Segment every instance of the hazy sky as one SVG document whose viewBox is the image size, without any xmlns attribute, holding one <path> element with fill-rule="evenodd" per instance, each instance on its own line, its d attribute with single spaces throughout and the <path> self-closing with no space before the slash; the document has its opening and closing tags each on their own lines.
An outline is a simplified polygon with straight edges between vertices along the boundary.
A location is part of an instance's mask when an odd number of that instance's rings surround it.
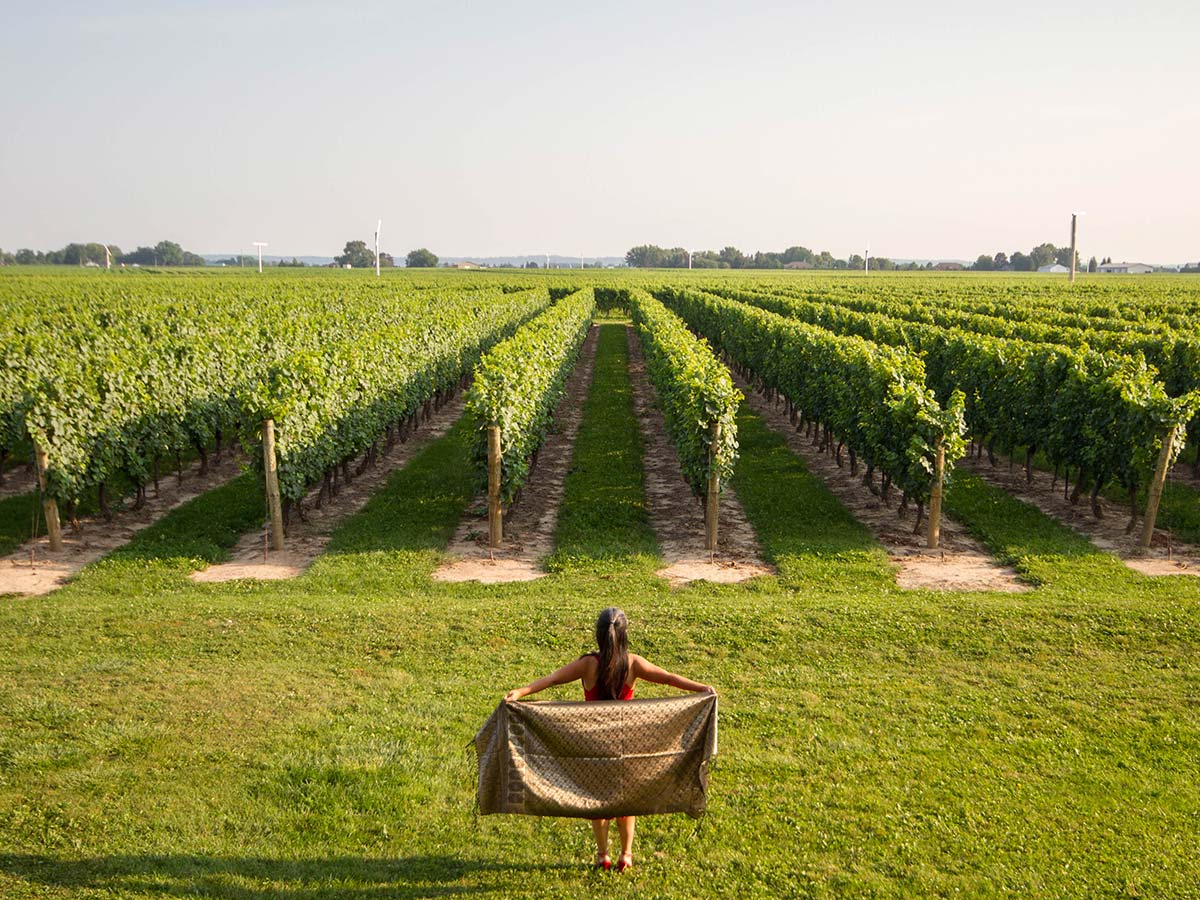
<svg viewBox="0 0 1200 900">
<path fill-rule="evenodd" d="M 537 253 L 620 254 L 637 243 L 754 250 L 800 244 L 846 256 L 869 242 L 873 253 L 901 257 L 961 257 L 1068 241 L 1070 210 L 1082 209 L 1080 252 L 1131 260 L 1174 262 L 1200 259 L 1200 3 L 1183 3 L 675 3 L 428 3 L 20 2 L 0 2 L 0 248 L 55 248 L 74 240 L 107 240 L 127 248 L 169 237 L 198 252 L 232 251 L 266 239 L 269 253 L 333 255 L 349 238 L 369 238 L 377 217 L 384 217 L 384 249 L 399 254 L 422 244 L 443 255 Z"/>
</svg>

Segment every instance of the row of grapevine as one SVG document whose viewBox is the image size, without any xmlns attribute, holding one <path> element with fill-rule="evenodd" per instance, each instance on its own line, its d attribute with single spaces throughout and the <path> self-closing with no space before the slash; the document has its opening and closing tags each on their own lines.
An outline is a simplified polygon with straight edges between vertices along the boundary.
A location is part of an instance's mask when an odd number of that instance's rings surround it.
<svg viewBox="0 0 1200 900">
<path fill-rule="evenodd" d="M 535 318 L 509 338 L 493 347 L 480 361 L 467 401 L 467 412 L 477 431 L 473 458 L 488 478 L 490 537 L 492 546 L 497 546 L 502 538 L 502 508 L 512 504 L 532 467 L 586 336 L 595 310 L 594 292 L 590 287 L 575 291 Z"/>
<path fill-rule="evenodd" d="M 1130 282 L 1119 279 L 1070 284 L 1063 281 L 1023 277 L 997 279 L 975 275 L 964 277 L 898 277 L 876 276 L 864 279 L 806 279 L 801 280 L 756 279 L 754 287 L 847 305 L 863 301 L 900 301 L 1004 317 L 1016 321 L 1040 322 L 1102 330 L 1132 330 L 1150 332 L 1196 324 L 1200 313 L 1193 289 L 1185 281 L 1139 280 L 1133 290 Z"/>
<path fill-rule="evenodd" d="M 708 549 L 715 550 L 717 541 L 717 503 L 722 483 L 731 478 L 737 455 L 736 413 L 743 395 L 735 388 L 729 372 L 704 340 L 696 338 L 681 320 L 658 300 L 636 287 L 628 292 L 628 303 L 635 329 L 644 353 L 648 378 L 653 384 L 663 411 L 666 430 L 678 453 L 683 474 L 695 495 L 706 499 L 706 526 Z"/>
<path fill-rule="evenodd" d="M 1159 322 L 1154 332 L 1124 329 L 1084 328 L 1050 321 L 1056 316 L 1047 316 L 1045 320 L 1015 319 L 963 310 L 951 305 L 934 306 L 911 299 L 898 292 L 881 292 L 883 297 L 859 297 L 830 303 L 807 294 L 803 296 L 792 290 L 747 292 L 717 286 L 714 290 L 723 295 L 756 303 L 762 294 L 795 298 L 794 310 L 802 306 L 812 309 L 828 304 L 832 309 L 817 314 L 828 320 L 837 317 L 837 310 L 879 314 L 891 319 L 958 329 L 978 334 L 1042 344 L 1056 344 L 1074 348 L 1107 351 L 1130 357 L 1141 357 L 1156 370 L 1169 397 L 1182 397 L 1200 388 L 1200 325 L 1179 332 Z M 1186 427 L 1187 439 L 1200 444 L 1200 417 L 1193 417 Z"/>
<path fill-rule="evenodd" d="M 942 479 L 965 450 L 963 396 L 955 392 L 943 407 L 925 385 L 925 373 L 920 358 L 902 349 L 883 346 L 858 337 L 838 335 L 749 305 L 703 291 L 676 287 L 657 290 L 656 296 L 725 353 L 739 368 L 788 400 L 798 425 L 815 424 L 823 430 L 822 443 L 834 441 L 849 448 L 852 471 L 860 459 L 868 466 L 867 479 L 877 470 L 882 476 L 884 496 L 892 485 L 918 504 L 919 513 L 934 494 L 940 497 Z"/>
<path fill-rule="evenodd" d="M 6 435 L 10 446 L 28 436 L 40 453 L 47 500 L 69 504 L 122 472 L 141 492 L 162 459 L 193 449 L 201 455 L 238 436 L 250 451 L 258 449 L 265 419 L 274 422 L 279 491 L 284 504 L 298 500 L 312 483 L 361 452 L 432 399 L 453 389 L 486 349 L 550 303 L 545 288 L 517 292 L 432 290 L 407 295 L 318 285 L 311 291 L 266 290 L 253 284 L 215 297 L 203 286 L 158 281 L 162 293 L 67 295 L 61 302 L 12 302 L 14 316 L 0 328 L 6 363 L 0 377 Z"/>
<path fill-rule="evenodd" d="M 971 433 L 982 442 L 997 443 L 1005 450 L 1025 448 L 1030 457 L 1040 449 L 1054 466 L 1075 471 L 1077 489 L 1091 487 L 1093 500 L 1109 481 L 1116 481 L 1132 495 L 1148 483 L 1161 457 L 1170 465 L 1184 446 L 1184 426 L 1200 407 L 1200 391 L 1172 399 L 1142 358 L 978 334 L 775 295 L 755 294 L 743 297 L 761 308 L 841 334 L 851 334 L 890 346 L 912 350 L 924 359 L 929 384 L 942 399 L 960 390 L 965 394 L 967 423 Z"/>
</svg>

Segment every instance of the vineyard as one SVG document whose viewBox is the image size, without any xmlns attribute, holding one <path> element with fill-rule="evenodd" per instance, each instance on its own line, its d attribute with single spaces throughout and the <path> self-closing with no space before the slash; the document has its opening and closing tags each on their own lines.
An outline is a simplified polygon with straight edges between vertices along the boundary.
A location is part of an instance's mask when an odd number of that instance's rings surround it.
<svg viewBox="0 0 1200 900">
<path fill-rule="evenodd" d="M 1062 478 L 1072 504 L 1086 495 L 1097 518 L 1105 490 L 1125 497 L 1131 534 L 1141 517 L 1140 548 L 1149 550 L 1168 472 L 1185 453 L 1200 474 L 1200 306 L 1185 280 L 1159 279 L 1135 293 L 1097 280 L 1070 290 L 1035 280 L 892 277 L 887 279 L 619 275 L 439 274 L 336 282 L 316 274 L 256 280 L 205 273 L 193 275 L 5 276 L 0 283 L 6 318 L 0 333 L 0 473 L 25 461 L 36 472 L 51 549 L 62 547 L 62 517 L 78 527 L 77 510 L 91 498 L 107 520 L 115 493 L 130 492 L 137 507 L 165 468 L 180 471 L 185 457 L 207 461 L 236 445 L 264 478 L 272 548 L 283 549 L 285 531 L 315 485 L 318 506 L 353 473 L 407 437 L 455 392 L 473 382 L 466 413 L 475 434 L 479 483 L 490 482 L 492 547 L 501 545 L 500 508 L 512 504 L 529 475 L 597 305 L 631 316 L 686 484 L 707 505 L 707 549 L 716 550 L 717 499 L 737 460 L 736 411 L 740 399 L 726 366 L 784 404 L 791 422 L 848 468 L 887 505 L 895 489 L 902 509 L 916 505 L 915 532 L 928 517 L 928 547 L 937 547 L 942 490 L 964 453 L 1020 455 L 1030 481 L 1036 459 Z"/>
<path fill-rule="evenodd" d="M 33 896 L 64 879 L 93 892 L 240 895 L 266 889 L 316 896 L 334 883 L 410 896 L 491 888 L 557 896 L 569 874 L 542 871 L 542 854 L 571 855 L 573 830 L 469 827 L 469 792 L 454 759 L 475 714 L 529 671 L 573 655 L 598 606 L 619 603 L 637 624 L 638 647 L 721 686 L 723 760 L 714 781 L 712 867 L 695 857 L 671 871 L 689 837 L 668 819 L 638 823 L 648 871 L 670 896 L 696 896 L 731 871 L 749 896 L 826 895 L 865 871 L 880 893 L 1185 896 L 1192 886 L 1200 733 L 1193 660 L 1200 643 L 1200 389 L 1200 282 L 1186 276 L 1065 280 L 1029 275 L 684 271 L 267 271 L 0 271 L 0 631 L 7 643 L 0 707 L 0 895 Z M 274 840 L 307 863 L 266 866 Z M 399 860 L 354 869 L 336 861 L 365 855 Z M 164 825 L 144 820 L 152 804 L 170 811 Z M 122 853 L 101 856 L 109 833 Z"/>
</svg>

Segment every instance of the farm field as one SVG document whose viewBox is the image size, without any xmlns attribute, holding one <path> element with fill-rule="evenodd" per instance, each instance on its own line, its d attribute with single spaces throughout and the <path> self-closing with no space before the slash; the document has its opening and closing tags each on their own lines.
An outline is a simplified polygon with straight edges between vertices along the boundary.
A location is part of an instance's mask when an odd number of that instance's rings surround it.
<svg viewBox="0 0 1200 900">
<path fill-rule="evenodd" d="M 1185 277 L 1055 279 L 1031 276 L 689 272 L 355 272 L 0 273 L 0 431 L 6 480 L 0 488 L 0 586 L 49 563 L 32 447 L 45 449 L 46 496 L 55 499 L 73 568 L 35 592 L 0 596 L 0 897 L 298 897 L 573 896 L 592 890 L 660 897 L 1199 896 L 1200 763 L 1200 480 L 1196 479 L 1200 283 Z M 590 830 L 581 822 L 472 816 L 474 766 L 465 746 L 505 691 L 586 651 L 596 611 L 614 603 L 630 614 L 632 650 L 719 688 L 722 743 L 705 821 L 668 817 L 639 820 L 636 874 L 620 878 L 590 872 Z M 525 559 L 531 581 L 440 581 L 452 541 L 488 542 L 489 427 L 502 450 L 495 495 L 509 529 L 492 557 Z M 233 581 L 196 580 L 261 541 L 267 560 L 291 553 L 288 571 L 255 575 L 253 551 Z M 263 446 L 266 419 L 276 428 L 274 467 L 285 551 L 273 550 Z M 1148 496 L 1162 490 L 1157 527 L 1138 553 Z M 650 446 L 674 453 L 675 478 L 645 456 Z M 693 581 L 659 574 L 681 562 Z M 938 506 L 939 548 L 926 548 Z"/>
</svg>

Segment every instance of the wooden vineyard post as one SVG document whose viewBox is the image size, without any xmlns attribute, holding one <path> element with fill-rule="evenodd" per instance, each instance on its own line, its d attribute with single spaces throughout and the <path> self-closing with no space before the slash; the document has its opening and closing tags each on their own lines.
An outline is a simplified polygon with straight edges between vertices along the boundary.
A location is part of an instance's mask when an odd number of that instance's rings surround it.
<svg viewBox="0 0 1200 900">
<path fill-rule="evenodd" d="M 275 448 L 275 429 L 273 419 L 268 418 L 263 421 L 263 445 L 265 482 L 270 522 L 271 549 L 279 551 L 284 549 L 284 533 Z"/>
<path fill-rule="evenodd" d="M 934 478 L 931 489 L 929 516 L 927 538 L 927 548 L 936 549 L 940 542 L 940 521 L 943 492 L 945 453 L 944 443 L 939 442 L 936 453 Z"/>
<path fill-rule="evenodd" d="M 48 453 L 35 439 L 34 443 L 36 468 L 49 542 L 49 549 L 54 552 L 59 552 L 63 550 L 63 544 L 58 507 L 56 499 L 49 495 L 47 474 L 48 466 Z"/>
<path fill-rule="evenodd" d="M 495 549 L 500 547 L 503 535 L 502 510 L 500 497 L 501 493 L 502 457 L 499 426 L 491 425 L 488 429 L 488 509 L 489 531 L 489 548 Z"/>
<path fill-rule="evenodd" d="M 1175 425 L 1170 428 L 1165 436 L 1152 481 L 1149 487 L 1142 531 L 1138 548 L 1143 551 L 1150 549 L 1158 509 L 1165 483 L 1171 455 L 1178 427 Z"/>
<path fill-rule="evenodd" d="M 715 553 L 717 547 L 720 482 L 716 462 L 716 457 L 720 439 L 721 427 L 719 422 L 713 422 L 710 426 L 709 465 L 709 474 L 705 502 L 705 515 L 706 549 L 711 553 Z"/>
</svg>

